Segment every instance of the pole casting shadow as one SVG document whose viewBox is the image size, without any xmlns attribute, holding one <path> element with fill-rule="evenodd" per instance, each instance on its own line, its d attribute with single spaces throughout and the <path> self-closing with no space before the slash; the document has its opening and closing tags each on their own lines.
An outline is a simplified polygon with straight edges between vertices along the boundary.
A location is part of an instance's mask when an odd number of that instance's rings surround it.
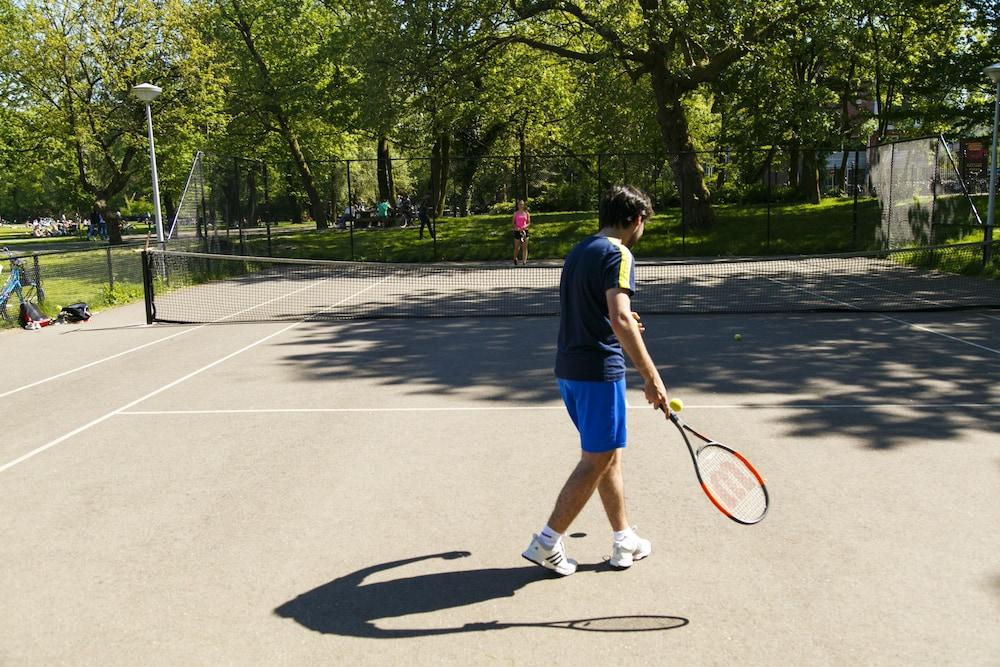
<svg viewBox="0 0 1000 667">
<path fill-rule="evenodd" d="M 294 620 L 302 626 L 321 633 L 371 638 L 399 638 L 505 629 L 512 627 L 549 627 L 602 632 L 640 632 L 673 629 L 688 624 L 688 619 L 671 616 L 621 616 L 534 623 L 473 622 L 450 628 L 402 629 L 383 629 L 374 624 L 375 620 L 437 611 L 515 595 L 516 591 L 530 583 L 550 578 L 547 572 L 538 567 L 502 568 L 456 571 L 423 575 L 364 585 L 362 581 L 373 574 L 425 560 L 437 558 L 451 560 L 470 556 L 469 552 L 456 551 L 410 558 L 372 566 L 346 575 L 300 595 L 274 609 L 278 616 Z M 591 565 L 578 568 L 584 571 L 603 571 L 607 566 Z"/>
</svg>

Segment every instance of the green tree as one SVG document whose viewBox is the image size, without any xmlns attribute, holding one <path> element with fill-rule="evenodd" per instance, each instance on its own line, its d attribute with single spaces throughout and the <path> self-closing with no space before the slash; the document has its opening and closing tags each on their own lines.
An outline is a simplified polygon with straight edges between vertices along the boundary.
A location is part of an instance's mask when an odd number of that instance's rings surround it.
<svg viewBox="0 0 1000 667">
<path fill-rule="evenodd" d="M 230 125 L 228 132 L 231 145 L 253 148 L 257 154 L 273 135 L 280 138 L 308 200 L 308 208 L 318 228 L 326 228 L 328 216 L 314 164 L 336 146 L 343 123 L 344 106 L 338 103 L 344 81 L 341 52 L 345 36 L 340 32 L 338 16 L 321 5 L 307 0 L 276 2 L 272 0 L 217 0 L 213 3 L 214 21 L 208 23 L 228 71 Z"/>
<path fill-rule="evenodd" d="M 185 140 L 192 125 L 190 110 L 194 90 L 200 88 L 193 79 L 203 69 L 190 61 L 198 50 L 183 31 L 174 30 L 174 12 L 184 12 L 179 2 L 88 0 L 74 3 L 31 2 L 7 5 L 7 44 L 0 56 L 0 68 L 10 99 L 36 139 L 34 149 L 55 165 L 63 164 L 63 155 L 70 155 L 81 206 L 95 206 L 102 211 L 121 205 L 124 191 L 133 181 L 148 184 L 148 163 L 143 159 L 147 145 L 143 106 L 130 96 L 131 87 L 146 80 L 163 85 L 166 93 L 156 101 L 158 134 L 166 139 L 159 147 L 169 156 L 172 148 Z"/>
<path fill-rule="evenodd" d="M 646 81 L 652 90 L 656 117 L 664 148 L 668 153 L 686 219 L 693 225 L 709 225 L 712 219 L 711 199 L 692 139 L 684 99 L 711 82 L 755 47 L 787 28 L 803 10 L 791 1 L 733 3 L 714 0 L 710 3 L 678 1 L 641 0 L 615 3 L 578 3 L 571 0 L 515 0 L 510 4 L 520 22 L 506 39 L 556 54 L 564 58 L 591 64 L 613 60 L 633 82 Z"/>
</svg>

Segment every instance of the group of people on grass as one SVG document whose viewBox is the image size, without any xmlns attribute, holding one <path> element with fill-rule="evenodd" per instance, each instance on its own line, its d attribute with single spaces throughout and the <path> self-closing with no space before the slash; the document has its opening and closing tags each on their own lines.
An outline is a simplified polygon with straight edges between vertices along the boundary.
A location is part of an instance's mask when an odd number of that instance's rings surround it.
<svg viewBox="0 0 1000 667">
<path fill-rule="evenodd" d="M 64 213 L 57 218 L 50 215 L 45 215 L 29 217 L 22 223 L 9 220 L 0 220 L 0 225 L 4 226 L 23 227 L 32 238 L 40 238 L 70 236 L 81 234 L 86 230 L 88 240 L 93 239 L 107 240 L 109 235 L 107 218 L 114 217 L 121 219 L 120 213 L 110 211 L 103 214 L 96 206 L 88 216 L 81 216 L 75 213 L 68 216 Z"/>
<path fill-rule="evenodd" d="M 23 223 L 18 223 L 14 221 L 0 220 L 0 225 L 19 227 L 24 227 L 32 237 L 38 238 L 74 235 L 80 227 L 79 221 L 74 217 L 67 218 L 64 213 L 57 219 L 49 215 L 30 217 Z"/>
<path fill-rule="evenodd" d="M 387 199 L 383 199 L 376 202 L 363 203 L 359 200 L 356 200 L 345 207 L 342 214 L 337 218 L 336 225 L 340 230 L 361 220 L 366 219 L 380 227 L 388 226 L 391 219 L 401 219 L 401 227 L 407 227 L 416 216 L 413 202 L 407 194 L 401 193 L 396 196 L 394 205 Z"/>
</svg>

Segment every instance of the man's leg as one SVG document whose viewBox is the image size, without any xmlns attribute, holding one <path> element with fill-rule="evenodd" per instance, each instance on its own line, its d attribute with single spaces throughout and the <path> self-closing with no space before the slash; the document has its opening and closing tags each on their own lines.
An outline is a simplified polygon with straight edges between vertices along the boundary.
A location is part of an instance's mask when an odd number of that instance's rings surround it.
<svg viewBox="0 0 1000 667">
<path fill-rule="evenodd" d="M 622 450 L 616 450 L 616 456 L 606 472 L 599 480 L 598 491 L 613 532 L 612 554 L 609 562 L 612 567 L 623 569 L 630 567 L 636 561 L 647 557 L 651 552 L 651 543 L 637 535 L 629 524 L 625 508 L 621 459 Z"/>
<path fill-rule="evenodd" d="M 589 500 L 610 468 L 620 458 L 619 450 L 615 449 L 607 452 L 594 453 L 582 451 L 580 461 L 564 485 L 557 499 L 555 507 L 548 521 L 548 526 L 560 533 L 564 533 Z"/>
<path fill-rule="evenodd" d="M 626 513 L 625 506 L 621 460 L 622 450 L 617 448 L 614 452 L 614 457 L 605 473 L 600 479 L 597 487 L 603 505 L 612 528 L 615 532 L 626 530 L 629 526 Z"/>
<path fill-rule="evenodd" d="M 581 459 L 561 490 L 547 525 L 540 534 L 534 536 L 531 543 L 522 556 L 530 561 L 564 576 L 574 573 L 578 564 L 566 556 L 561 537 L 591 497 L 611 463 L 616 458 L 615 450 L 606 452 L 598 453 L 582 452 Z"/>
</svg>

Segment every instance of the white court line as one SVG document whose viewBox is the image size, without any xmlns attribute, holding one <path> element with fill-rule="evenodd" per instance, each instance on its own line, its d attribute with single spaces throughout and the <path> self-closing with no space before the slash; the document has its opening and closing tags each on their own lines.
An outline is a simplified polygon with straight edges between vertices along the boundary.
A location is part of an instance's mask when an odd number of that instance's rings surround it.
<svg viewBox="0 0 1000 667">
<path fill-rule="evenodd" d="M 261 344 L 266 341 L 308 321 L 326 311 L 379 285 L 391 276 L 391 274 L 381 280 L 351 295 L 340 301 L 314 313 L 305 319 L 297 321 L 279 330 L 272 333 L 190 373 L 118 408 L 71 431 L 1 466 L 0 474 L 25 461 L 57 445 L 86 430 L 103 422 L 142 402 L 176 386 L 193 377 Z"/>
<path fill-rule="evenodd" d="M 189 333 L 201 327 L 187 329 L 141 345 L 132 348 L 83 365 L 36 381 L 5 392 L 0 394 L 0 398 L 2 398 L 34 387 L 78 372 L 86 369 L 115 359 L 167 340 Z"/>
<path fill-rule="evenodd" d="M 124 416 L 175 416 L 198 415 L 261 414 L 344 413 L 467 412 L 534 411 L 564 411 L 562 404 L 552 406 L 477 406 L 431 407 L 351 408 L 285 408 L 229 409 L 163 410 L 139 410 L 131 411 L 122 410 L 117 413 Z M 1000 403 L 969 403 L 931 404 L 916 402 L 903 403 L 810 404 L 752 403 L 726 404 L 685 405 L 683 409 L 869 409 L 904 408 L 933 409 L 974 408 L 1000 408 Z M 628 410 L 648 410 L 652 408 L 647 405 L 629 405 Z"/>
<path fill-rule="evenodd" d="M 865 289 L 875 290 L 898 296 L 909 298 L 914 298 L 919 301 L 938 306 L 942 303 L 921 297 L 915 297 L 904 292 L 886 289 L 882 287 L 854 281 L 840 276 L 839 279 L 849 284 L 861 287 Z M 984 312 L 977 312 L 976 315 L 993 320 L 1000 321 L 1000 318 Z"/>
<path fill-rule="evenodd" d="M 988 347 L 957 337 L 947 334 L 888 315 L 880 313 L 873 313 L 879 317 L 893 321 L 918 330 L 936 335 L 995 354 L 1000 356 L 1000 350 Z M 865 312 L 856 306 L 822 294 L 794 285 L 771 278 L 765 277 L 766 279 L 786 287 L 790 287 L 820 298 L 854 309 L 859 312 Z"/>
<path fill-rule="evenodd" d="M 196 331 L 212 324 L 221 322 L 225 320 L 285 298 L 307 289 L 311 289 L 321 283 L 315 283 L 256 305 L 217 319 L 164 337 L 80 366 L 36 381 L 5 392 L 0 394 L 0 399 L 5 397 L 84 370 L 159 343 L 177 337 Z"/>
</svg>

